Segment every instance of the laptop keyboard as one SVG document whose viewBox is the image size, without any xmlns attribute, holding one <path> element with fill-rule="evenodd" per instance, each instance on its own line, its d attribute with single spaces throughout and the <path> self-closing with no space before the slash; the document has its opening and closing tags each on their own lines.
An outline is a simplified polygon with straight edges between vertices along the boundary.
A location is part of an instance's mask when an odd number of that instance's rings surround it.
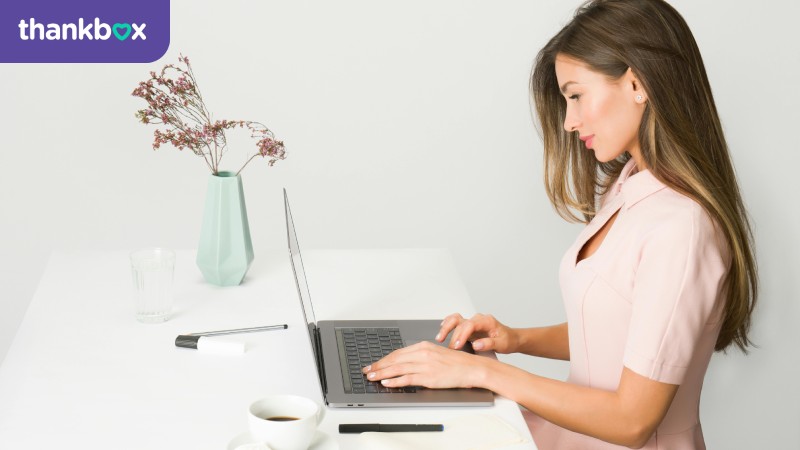
<svg viewBox="0 0 800 450">
<path fill-rule="evenodd" d="M 366 379 L 366 375 L 361 372 L 362 368 L 379 360 L 393 351 L 403 347 L 399 328 L 348 328 L 336 330 L 337 338 L 340 349 L 340 358 L 342 362 L 343 377 L 345 386 L 345 393 L 403 393 L 416 392 L 416 387 L 396 388 L 387 388 L 380 384 Z"/>
</svg>

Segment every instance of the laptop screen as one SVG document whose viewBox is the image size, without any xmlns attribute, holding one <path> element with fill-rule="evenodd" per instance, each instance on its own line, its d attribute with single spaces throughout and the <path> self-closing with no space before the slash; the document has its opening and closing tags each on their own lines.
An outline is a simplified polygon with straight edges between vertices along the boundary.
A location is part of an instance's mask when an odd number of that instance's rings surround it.
<svg viewBox="0 0 800 450">
<path fill-rule="evenodd" d="M 306 320 L 311 342 L 315 353 L 315 357 L 319 362 L 320 358 L 318 352 L 316 339 L 314 333 L 316 326 L 316 321 L 310 299 L 310 295 L 307 282 L 295 229 L 289 205 L 288 196 L 284 188 L 285 211 L 287 230 L 287 234 L 291 263 L 298 291 L 301 301 L 303 313 Z"/>
</svg>

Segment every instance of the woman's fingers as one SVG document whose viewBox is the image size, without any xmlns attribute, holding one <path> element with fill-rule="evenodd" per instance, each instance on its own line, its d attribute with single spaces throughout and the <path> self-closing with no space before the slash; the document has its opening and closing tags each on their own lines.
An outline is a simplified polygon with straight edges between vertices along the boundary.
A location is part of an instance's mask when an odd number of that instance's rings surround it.
<svg viewBox="0 0 800 450">
<path fill-rule="evenodd" d="M 450 348 L 458 349 L 462 348 L 467 341 L 471 338 L 474 333 L 484 331 L 486 318 L 492 316 L 485 316 L 481 314 L 477 314 L 468 320 L 463 318 L 464 317 L 457 313 L 446 317 L 442 322 L 439 332 L 435 337 L 435 340 L 441 343 L 446 340 L 448 334 L 453 333 L 449 344 Z"/>
<path fill-rule="evenodd" d="M 463 347 L 466 341 L 470 339 L 470 338 L 476 330 L 476 323 L 471 319 L 460 322 L 461 323 L 454 331 L 449 344 L 449 347 L 455 349 L 459 349 Z"/>
<path fill-rule="evenodd" d="M 399 376 L 413 374 L 418 372 L 417 361 L 430 361 L 433 357 L 432 353 L 437 345 L 427 342 L 421 342 L 411 346 L 396 350 L 380 360 L 370 365 L 363 368 L 362 372 L 366 374 L 369 381 L 378 381 L 390 378 L 395 378 Z"/>
<path fill-rule="evenodd" d="M 434 339 L 439 342 L 444 342 L 448 334 L 460 324 L 464 319 L 461 314 L 455 313 L 448 316 L 442 321 L 439 332 Z"/>
<path fill-rule="evenodd" d="M 389 387 L 420 386 L 431 388 L 472 387 L 476 386 L 475 375 L 481 373 L 480 366 L 483 359 L 467 353 L 451 350 L 431 342 L 422 342 L 393 352 L 387 356 L 365 368 L 364 371 L 369 381 L 380 382 Z"/>
<path fill-rule="evenodd" d="M 423 357 L 429 354 L 429 350 L 425 350 L 434 347 L 438 347 L 434 344 L 424 341 L 416 344 L 393 351 L 393 352 L 376 362 L 363 368 L 362 372 L 367 374 L 380 371 L 396 365 L 408 362 L 418 357 L 412 356 L 421 351 L 426 352 Z"/>
<path fill-rule="evenodd" d="M 367 375 L 367 378 L 371 381 L 379 381 L 388 379 L 392 379 L 413 374 L 417 372 L 413 364 L 396 364 L 383 369 L 370 371 Z"/>
<path fill-rule="evenodd" d="M 456 352 L 429 342 L 422 342 L 396 351 L 364 369 L 368 380 L 381 383 L 386 387 L 421 386 L 432 388 L 458 387 L 465 383 L 462 378 L 465 373 L 464 368 L 466 362 L 463 357 L 474 357 L 462 352 Z"/>
<path fill-rule="evenodd" d="M 418 386 L 421 384 L 415 381 L 416 378 L 415 375 L 404 375 L 394 378 L 381 380 L 381 383 L 383 386 L 392 388 L 395 387 Z"/>
<path fill-rule="evenodd" d="M 456 349 L 461 349 L 468 340 L 474 341 L 481 338 L 490 337 L 495 334 L 498 324 L 494 317 L 490 315 L 477 314 L 467 320 L 463 320 L 459 326 L 455 330 L 451 339 L 450 347 Z"/>
<path fill-rule="evenodd" d="M 485 351 L 494 350 L 494 340 L 490 338 L 482 338 L 472 342 L 472 346 L 474 350 L 479 351 Z"/>
</svg>

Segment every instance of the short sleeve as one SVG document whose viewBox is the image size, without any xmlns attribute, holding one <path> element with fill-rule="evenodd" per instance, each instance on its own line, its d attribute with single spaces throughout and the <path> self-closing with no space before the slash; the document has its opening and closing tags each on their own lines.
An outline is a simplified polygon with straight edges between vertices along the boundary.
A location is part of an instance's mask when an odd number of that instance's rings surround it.
<svg viewBox="0 0 800 450">
<path fill-rule="evenodd" d="M 682 384 L 698 343 L 706 327 L 719 321 L 719 301 L 721 286 L 728 267 L 726 256 L 712 221 L 698 205 L 693 202 L 693 207 L 680 211 L 656 226 L 645 235 L 641 244 L 638 263 L 634 277 L 631 318 L 624 358 L 624 365 L 638 374 L 663 383 Z"/>
</svg>

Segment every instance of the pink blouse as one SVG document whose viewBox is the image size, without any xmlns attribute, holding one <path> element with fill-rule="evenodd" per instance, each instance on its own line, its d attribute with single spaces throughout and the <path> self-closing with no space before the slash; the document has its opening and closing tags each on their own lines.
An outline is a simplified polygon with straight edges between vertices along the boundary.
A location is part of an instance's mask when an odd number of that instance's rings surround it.
<svg viewBox="0 0 800 450">
<path fill-rule="evenodd" d="M 560 283 L 568 321 L 570 357 L 570 373 L 567 382 L 612 391 L 617 389 L 624 366 L 641 375 L 660 382 L 680 385 L 666 416 L 644 449 L 704 449 L 705 445 L 699 420 L 699 403 L 702 384 L 720 328 L 724 301 L 721 295 L 721 285 L 728 266 L 728 252 L 712 220 L 696 202 L 667 187 L 646 170 L 636 173 L 635 162 L 631 159 L 603 201 L 600 210 L 565 254 L 560 265 Z M 539 449 L 617 449 L 622 447 L 561 428 L 534 415 L 528 422 Z M 619 214 L 596 253 L 577 263 L 577 256 L 580 249 L 619 210 Z"/>
</svg>

